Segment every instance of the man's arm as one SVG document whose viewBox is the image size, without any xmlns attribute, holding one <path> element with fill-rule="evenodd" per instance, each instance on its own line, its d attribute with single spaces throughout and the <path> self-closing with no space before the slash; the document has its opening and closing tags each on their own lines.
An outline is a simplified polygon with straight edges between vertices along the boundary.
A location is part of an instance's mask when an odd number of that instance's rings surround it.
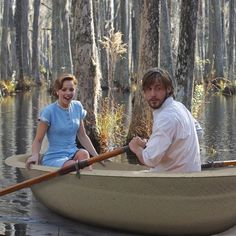
<svg viewBox="0 0 236 236">
<path fill-rule="evenodd" d="M 141 164 L 145 165 L 143 158 L 142 152 L 145 147 L 147 141 L 142 139 L 139 137 L 135 137 L 130 141 L 129 146 L 129 147 L 134 154 L 135 152 L 135 154 L 137 157 L 140 163 L 143 163 Z"/>
</svg>

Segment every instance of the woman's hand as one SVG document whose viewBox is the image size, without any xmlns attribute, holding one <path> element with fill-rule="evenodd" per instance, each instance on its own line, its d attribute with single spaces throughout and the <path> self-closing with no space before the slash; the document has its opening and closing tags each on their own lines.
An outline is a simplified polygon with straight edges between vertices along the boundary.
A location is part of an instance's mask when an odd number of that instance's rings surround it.
<svg viewBox="0 0 236 236">
<path fill-rule="evenodd" d="M 29 169 L 30 169 L 31 164 L 39 164 L 39 156 L 41 155 L 37 154 L 35 154 L 31 156 L 26 160 L 26 168 Z"/>
</svg>

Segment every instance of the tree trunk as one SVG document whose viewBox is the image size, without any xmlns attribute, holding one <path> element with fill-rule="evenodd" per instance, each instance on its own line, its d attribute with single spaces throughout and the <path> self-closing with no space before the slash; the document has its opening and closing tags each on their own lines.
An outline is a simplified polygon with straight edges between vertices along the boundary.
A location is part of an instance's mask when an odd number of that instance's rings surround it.
<svg viewBox="0 0 236 236">
<path fill-rule="evenodd" d="M 180 29 L 178 52 L 176 68 L 176 74 L 175 72 L 177 83 L 177 89 L 176 98 L 186 106 L 190 110 L 191 110 L 193 91 L 193 85 L 194 77 L 193 79 L 194 65 L 195 46 L 196 36 L 197 15 L 198 5 L 198 0 L 191 1 L 187 0 L 182 0 L 181 10 Z"/>
<path fill-rule="evenodd" d="M 56 0 L 52 0 L 52 40 L 52 64 L 52 79 L 55 80 L 61 72 L 61 69 L 62 65 L 59 51 L 62 44 L 60 44 L 61 32 L 60 23 L 60 1 Z"/>
<path fill-rule="evenodd" d="M 221 6 L 220 4 L 221 0 L 213 0 L 215 1 L 211 1 L 211 2 L 213 6 L 214 26 L 213 31 L 213 48 L 214 58 L 215 64 L 214 62 L 215 68 L 215 77 L 224 77 L 223 62 L 224 55 L 223 54 L 223 47 L 222 28 L 222 23 L 221 10 Z"/>
<path fill-rule="evenodd" d="M 36 84 L 41 85 L 39 71 L 39 57 L 38 53 L 39 43 L 38 37 L 39 25 L 39 19 L 40 5 L 40 1 L 42 0 L 34 0 L 34 11 L 33 26 L 32 43 L 33 41 L 32 48 L 32 74 L 36 82 Z"/>
<path fill-rule="evenodd" d="M 21 44 L 22 46 L 22 42 L 21 31 L 22 33 L 21 24 L 22 16 L 21 1 L 23 0 L 18 0 L 16 1 L 15 16 L 15 20 L 16 38 L 16 53 L 18 65 L 18 72 L 16 78 L 17 83 L 17 87 L 16 89 L 22 90 L 24 85 L 23 86 L 24 80 L 23 64 L 22 57 L 22 49 Z"/>
<path fill-rule="evenodd" d="M 235 47 L 235 10 L 234 8 L 235 4 L 235 0 L 231 0 L 229 4 L 230 4 L 229 11 L 230 11 L 229 20 L 229 35 L 228 52 L 228 79 L 232 81 L 233 81 L 234 77 L 234 71 L 235 53 L 234 55 Z"/>
<path fill-rule="evenodd" d="M 132 27 L 132 62 L 133 60 L 132 69 L 132 76 L 134 81 L 136 81 L 138 76 L 138 69 L 139 55 L 139 51 L 140 33 L 141 16 L 141 12 L 143 1 L 139 0 L 136 0 L 132 2 L 133 6 L 132 15 Z"/>
<path fill-rule="evenodd" d="M 73 74 L 73 66 L 71 48 L 71 42 L 70 33 L 69 16 L 70 8 L 69 4 L 69 0 L 64 0 L 62 1 L 61 18 L 62 26 L 62 30 L 63 38 L 62 36 L 63 42 L 62 56 L 63 62 L 63 66 L 65 67 L 65 71 Z"/>
<path fill-rule="evenodd" d="M 9 65 L 9 61 L 8 42 L 8 36 L 9 18 L 9 10 L 11 2 L 8 0 L 4 0 L 4 9 L 2 23 L 2 29 L 1 48 L 1 63 L 0 65 L 1 71 L 0 75 L 2 80 L 7 80 L 9 76 L 8 65 Z"/>
<path fill-rule="evenodd" d="M 98 57 L 97 48 L 95 42 L 92 0 L 82 0 L 78 1 L 74 0 L 71 5 L 74 9 L 73 34 L 75 48 L 73 56 L 75 72 L 75 74 L 79 82 L 79 97 L 82 103 L 87 111 L 87 116 L 85 124 L 87 132 L 95 146 L 99 146 L 96 124 L 96 118 L 98 102 L 98 98 L 100 86 L 100 69 L 98 61 Z"/>
<path fill-rule="evenodd" d="M 207 47 L 206 56 L 204 61 L 205 61 L 204 71 L 203 80 L 204 78 L 205 87 L 206 87 L 211 79 L 212 73 L 213 61 L 214 63 L 213 54 L 213 26 L 214 22 L 213 17 L 213 10 L 210 4 L 206 6 L 206 17 L 208 17 L 208 30 L 206 34 L 207 43 L 206 41 Z M 207 0 L 206 3 L 208 2 Z"/>
<path fill-rule="evenodd" d="M 159 24 L 159 1 L 153 0 L 144 0 L 142 9 L 141 14 L 141 30 L 140 37 L 139 60 L 139 65 L 138 86 L 134 96 L 134 104 L 131 121 L 129 129 L 128 138 L 128 142 L 134 135 L 138 135 L 145 138 L 148 138 L 150 134 L 151 120 L 151 114 L 150 110 L 145 103 L 142 95 L 141 88 L 141 80 L 145 72 L 150 68 L 158 66 L 158 59 L 159 37 L 159 30 L 158 32 Z"/>
<path fill-rule="evenodd" d="M 129 62 L 128 64 L 129 59 L 128 55 L 128 49 L 125 54 L 122 55 L 122 58 L 120 58 L 116 66 L 115 78 L 115 82 L 116 80 L 118 86 L 120 86 L 123 90 L 125 89 L 129 90 L 130 88 L 129 69 Z M 120 28 L 117 30 L 120 31 L 122 34 L 122 41 L 124 44 L 128 44 L 129 28 L 129 9 L 128 1 L 126 0 L 122 0 L 124 1 L 120 1 L 119 20 L 120 18 Z"/>
<path fill-rule="evenodd" d="M 174 77 L 173 76 L 173 70 L 172 51 L 171 42 L 170 27 L 169 14 L 167 2 L 166 0 L 161 0 L 160 3 L 161 7 L 160 22 L 160 31 L 162 32 L 160 35 L 160 67 L 168 71 L 173 81 L 174 87 L 176 87 L 176 81 Z"/>
<path fill-rule="evenodd" d="M 26 76 L 30 76 L 31 71 L 30 70 L 30 55 L 29 38 L 29 32 L 28 34 L 29 28 L 29 22 L 28 18 L 29 12 L 29 0 L 23 0 L 22 2 L 21 0 L 22 8 L 22 15 L 21 24 L 21 28 L 22 46 L 21 44 L 22 50 L 22 59 L 24 74 Z"/>
</svg>

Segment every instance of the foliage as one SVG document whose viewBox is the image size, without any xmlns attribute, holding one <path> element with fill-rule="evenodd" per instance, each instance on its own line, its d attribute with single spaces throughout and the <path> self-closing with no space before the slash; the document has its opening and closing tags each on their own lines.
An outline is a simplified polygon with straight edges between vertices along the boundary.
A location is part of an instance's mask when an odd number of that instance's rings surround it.
<svg viewBox="0 0 236 236">
<path fill-rule="evenodd" d="M 126 53 L 127 49 L 127 44 L 124 44 L 122 40 L 122 33 L 118 31 L 119 32 L 114 32 L 114 31 L 113 27 L 109 32 L 109 37 L 104 36 L 103 39 L 104 40 L 99 40 L 99 41 L 105 49 L 107 49 L 112 59 L 112 62 L 115 63 L 118 56 L 122 57 L 122 55 Z"/>
<path fill-rule="evenodd" d="M 103 100 L 101 106 L 101 110 L 97 116 L 97 125 L 99 134 L 100 144 L 102 151 L 107 151 L 108 148 L 112 148 L 118 145 L 119 146 L 125 142 L 127 131 L 124 124 L 124 106 L 118 104 L 118 105 L 114 103 L 114 98 L 112 90 L 114 86 L 113 84 L 114 80 L 114 76 L 116 63 L 118 59 L 124 55 L 127 51 L 127 45 L 122 42 L 122 36 L 121 32 L 114 32 L 114 28 L 111 28 L 108 37 L 104 36 L 102 40 L 98 40 L 106 50 L 110 58 L 109 60 L 108 83 L 109 89 L 108 93 L 108 97 Z"/>
<path fill-rule="evenodd" d="M 9 95 L 15 92 L 16 84 L 13 80 L 0 80 L 0 85 L 1 97 Z"/>
<path fill-rule="evenodd" d="M 195 88 L 192 100 L 192 113 L 195 118 L 197 118 L 199 114 L 201 111 L 202 105 L 204 101 L 205 95 L 204 90 L 204 86 L 200 84 L 198 85 L 196 85 Z"/>
<path fill-rule="evenodd" d="M 204 66 L 207 64 L 210 64 L 210 60 L 208 59 L 202 59 L 198 56 L 197 55 L 195 59 L 196 67 L 198 67 L 198 69 L 203 71 L 204 70 Z"/>
<path fill-rule="evenodd" d="M 127 132 L 127 130 L 124 123 L 124 106 L 119 104 L 114 106 L 113 114 L 110 110 L 108 98 L 106 98 L 102 101 L 101 105 L 101 109 L 98 115 L 97 116 L 96 121 L 99 134 L 99 138 L 102 151 L 107 151 L 108 148 L 119 146 L 124 144 Z"/>
<path fill-rule="evenodd" d="M 108 86 L 109 88 L 108 95 L 110 103 L 110 108 L 112 109 L 114 99 L 112 90 L 114 86 L 113 84 L 114 82 L 115 67 L 118 59 L 120 57 L 127 52 L 127 45 L 123 43 L 122 39 L 122 35 L 121 32 L 114 32 L 114 30 L 112 27 L 111 30 L 109 32 L 109 37 L 104 36 L 102 40 L 99 41 L 106 50 L 110 58 L 109 60 L 108 81 Z"/>
</svg>

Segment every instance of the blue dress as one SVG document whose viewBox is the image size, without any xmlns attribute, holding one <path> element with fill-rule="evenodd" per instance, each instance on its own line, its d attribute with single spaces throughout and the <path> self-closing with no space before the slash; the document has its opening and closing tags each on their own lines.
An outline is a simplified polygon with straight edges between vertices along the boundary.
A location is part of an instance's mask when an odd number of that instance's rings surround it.
<svg viewBox="0 0 236 236">
<path fill-rule="evenodd" d="M 78 129 L 79 129 L 81 120 L 83 120 L 87 112 L 84 109 L 82 105 L 79 101 L 72 100 L 70 104 L 69 108 L 64 108 L 60 107 L 57 101 L 47 106 L 41 111 L 40 115 L 39 120 L 47 123 L 48 127 L 47 133 L 46 133 L 48 141 L 48 148 L 43 157 L 42 164 L 49 166 L 61 167 L 65 161 L 72 159 L 75 154 L 78 150 L 76 143 L 76 137 Z"/>
</svg>

